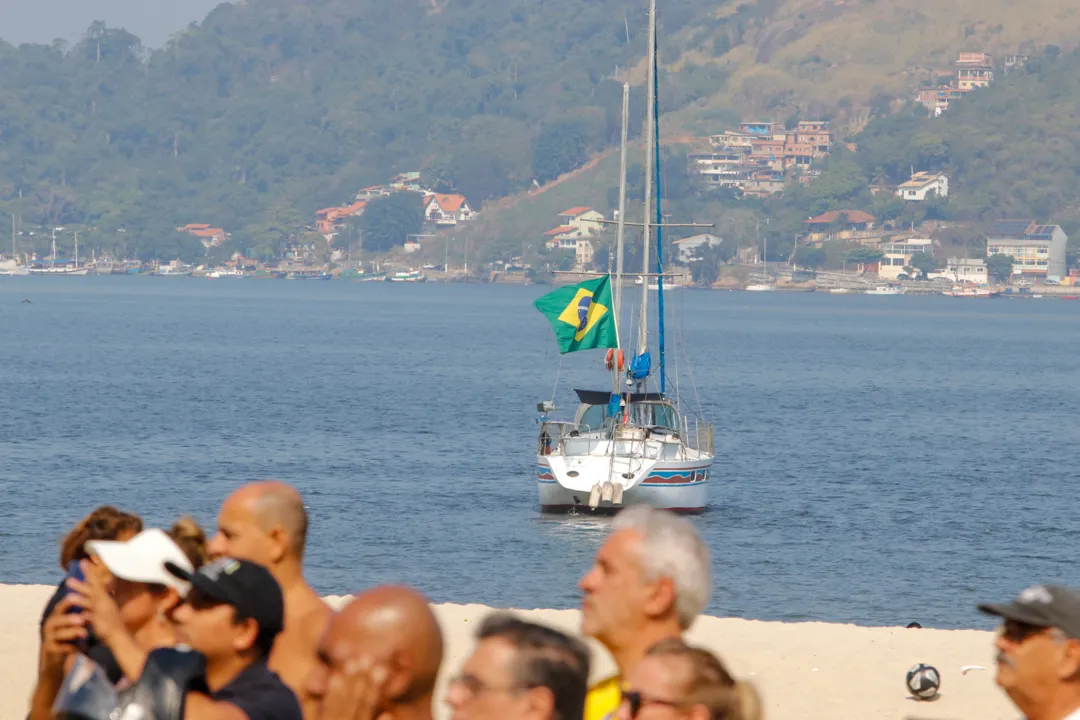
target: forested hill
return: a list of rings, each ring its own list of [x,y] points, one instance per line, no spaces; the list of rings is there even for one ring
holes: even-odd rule
[[[122,226],[135,241],[156,242],[178,224],[207,221],[239,234],[256,234],[269,221],[308,217],[316,208],[348,199],[362,186],[386,180],[392,172],[425,168],[429,177],[467,193],[474,203],[513,191],[562,168],[533,167],[532,142],[541,126],[557,121],[568,141],[564,162],[577,163],[590,149],[608,144],[617,132],[622,86],[607,78],[643,54],[646,15],[626,0],[394,0],[252,0],[242,5],[221,5],[200,24],[177,35],[164,50],[147,53],[134,35],[96,23],[76,46],[0,46],[0,195],[5,210],[20,211],[28,224],[80,224],[111,233]],[[664,19],[670,32],[713,2],[682,0]]]
[[[309,224],[316,208],[348,201],[359,187],[385,181],[395,172],[420,169],[437,189],[462,191],[476,205],[556,176],[617,139],[621,81],[640,83],[647,19],[643,0],[249,0],[216,8],[204,21],[177,34],[164,49],[148,52],[132,34],[96,23],[75,46],[0,45],[0,210],[20,214],[26,225],[79,227],[87,244],[113,245],[122,237],[127,252],[168,256],[178,249],[177,225],[204,221],[231,231],[242,247],[251,247],[265,234]],[[1065,43],[1080,22],[1060,0],[1031,0],[1023,6],[1001,0],[911,0],[905,3],[880,0],[660,0],[661,107],[674,131],[706,132],[749,113],[785,118],[802,109],[807,116],[856,110],[876,94],[909,92],[912,64],[948,66],[957,47],[1014,48],[1024,40]]]

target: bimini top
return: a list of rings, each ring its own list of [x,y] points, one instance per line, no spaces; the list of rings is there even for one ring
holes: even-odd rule
[[[611,399],[612,391],[603,391],[574,389],[580,402],[587,405],[607,405]],[[652,393],[634,393],[630,395],[630,402],[633,403],[649,401],[661,401],[665,400],[664,396],[660,393],[650,392]]]

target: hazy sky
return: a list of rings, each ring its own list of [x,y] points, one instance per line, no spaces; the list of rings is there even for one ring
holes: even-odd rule
[[[70,41],[77,40],[94,20],[103,20],[110,26],[123,27],[142,39],[144,44],[151,47],[161,47],[171,34],[185,27],[192,21],[200,21],[222,0],[0,0],[0,39],[15,44],[30,42],[49,43],[57,37]]]

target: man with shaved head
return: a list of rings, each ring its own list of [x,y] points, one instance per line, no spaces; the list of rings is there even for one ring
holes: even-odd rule
[[[312,699],[318,720],[358,719],[363,720],[431,720],[435,684],[443,654],[443,639],[438,623],[425,597],[413,589],[400,586],[382,586],[359,594],[333,617],[319,645],[317,662],[307,682],[307,696]]]
[[[294,488],[279,481],[261,481],[245,485],[226,498],[219,512],[217,531],[207,547],[214,558],[226,556],[257,563],[269,569],[283,590],[285,615],[284,628],[275,641],[268,665],[298,697],[306,720],[314,718],[311,699],[305,693],[305,681],[316,660],[316,649],[332,614],[331,610],[305,581],[303,575],[303,556],[308,526],[308,518],[302,499]]]

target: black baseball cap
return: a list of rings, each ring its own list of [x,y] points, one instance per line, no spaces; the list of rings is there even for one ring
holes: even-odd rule
[[[1080,590],[1054,585],[1036,585],[1023,590],[1012,603],[1002,604],[980,604],[977,609],[987,614],[1037,627],[1050,628],[1057,628],[1070,637],[1080,639]]]
[[[232,606],[241,614],[255,620],[262,632],[277,634],[283,629],[284,617],[283,596],[279,584],[266,568],[256,563],[227,557],[223,557],[208,563],[195,572],[190,572],[170,562],[165,563],[166,569],[173,575],[188,582],[204,596]]]

